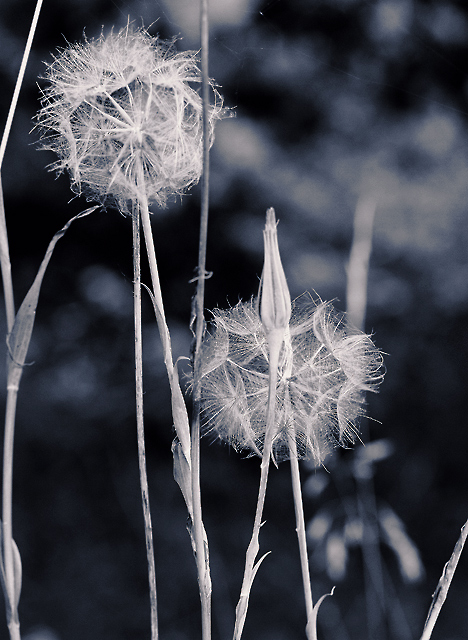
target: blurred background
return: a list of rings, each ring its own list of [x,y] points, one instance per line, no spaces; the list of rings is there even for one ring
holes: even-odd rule
[[[319,615],[320,640],[407,640],[419,638],[436,584],[468,515],[466,362],[468,357],[468,5],[462,0],[211,0],[210,72],[236,116],[219,123],[211,156],[211,199],[206,308],[226,307],[257,293],[263,258],[262,230],[267,206],[276,209],[283,262],[293,298],[308,290],[346,309],[346,276],[356,205],[365,198],[376,200],[366,326],[385,355],[387,374],[379,393],[367,399],[371,420],[362,424],[366,448],[337,452],[325,461],[326,470],[302,466],[315,600],[336,585],[335,595],[324,602]],[[133,379],[132,244],[130,221],[111,209],[76,222],[57,245],[42,288],[34,333],[19,397],[14,469],[14,535],[22,555],[24,575],[20,612],[24,640],[136,640],[150,638],[147,575],[137,461]],[[86,35],[90,38],[132,20],[164,38],[178,35],[178,49],[199,49],[198,4],[187,0],[45,0],[2,171],[17,306],[28,291],[52,235],[88,203],[72,196],[67,175],[57,179],[46,168],[55,157],[38,149],[32,119],[39,106],[37,84],[54,50]],[[161,639],[188,640],[200,637],[198,592],[183,500],[172,476],[172,428],[168,389],[150,300],[144,301],[145,403],[150,492],[154,524]],[[202,441],[203,508],[212,561],[214,640],[231,637],[245,554],[252,528],[259,474],[259,460],[243,458],[225,446]],[[293,640],[304,638],[305,618],[288,463],[271,472],[260,549],[272,551],[256,576],[244,635],[245,640]],[[189,356],[191,336],[188,326],[198,246],[199,188],[155,215],[153,222],[164,296],[176,357]],[[4,124],[34,6],[31,0],[2,0],[0,12],[0,123]],[[468,559],[463,555],[433,636],[434,640],[467,639]],[[1,605],[0,639],[8,638]]]

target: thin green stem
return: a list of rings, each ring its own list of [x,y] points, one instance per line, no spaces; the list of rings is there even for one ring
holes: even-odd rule
[[[290,460],[292,482],[295,512],[296,522],[296,529],[298,541],[306,609],[307,619],[306,633],[308,640],[316,640],[316,622],[315,620],[310,576],[305,523],[302,495],[299,465],[296,442],[294,438],[289,436]]]
[[[146,464],[144,428],[143,393],[143,371],[142,338],[141,293],[140,228],[140,223],[138,207],[134,207],[133,216],[133,252],[134,274],[134,319],[135,341],[135,368],[136,402],[137,433],[140,482],[144,520],[150,596],[151,626],[151,640],[158,640],[158,624],[156,578],[152,522],[150,508]]]

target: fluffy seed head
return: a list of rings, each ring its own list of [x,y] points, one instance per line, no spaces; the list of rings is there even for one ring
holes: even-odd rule
[[[353,442],[357,434],[355,423],[357,417],[362,414],[363,392],[375,389],[382,379],[382,358],[369,336],[348,327],[344,318],[335,312],[331,304],[321,302],[316,304],[307,293],[293,302],[290,322],[280,354],[278,382],[276,392],[276,422],[273,440],[273,457],[278,462],[291,457],[289,438],[295,440],[298,458],[312,459],[319,465],[331,447],[341,444],[345,446]],[[261,456],[265,436],[269,372],[268,340],[254,301],[246,303],[241,302],[232,309],[214,311],[214,332],[205,339],[202,351],[202,398],[206,431],[229,443],[238,450]]]
[[[51,168],[60,172],[67,170],[71,177],[72,189],[104,204],[116,205],[121,211],[128,211],[130,203],[144,198],[164,206],[168,197],[181,193],[199,180],[202,170],[203,144],[202,99],[194,87],[201,79],[196,52],[176,53],[172,43],[153,38],[145,30],[128,27],[114,33],[61,49],[48,68],[46,78],[49,82],[41,97],[42,108],[36,117],[43,132],[43,148],[53,150],[60,158]],[[222,114],[222,99],[214,87],[215,100],[209,111],[209,135],[212,142],[214,121]]]

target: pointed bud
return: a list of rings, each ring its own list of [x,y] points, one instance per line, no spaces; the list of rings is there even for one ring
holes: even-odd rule
[[[277,223],[274,208],[269,208],[266,213],[266,223],[264,231],[264,265],[259,290],[259,313],[265,333],[276,332],[285,332],[289,324],[291,313],[291,300],[289,290],[281,261],[277,236]]]

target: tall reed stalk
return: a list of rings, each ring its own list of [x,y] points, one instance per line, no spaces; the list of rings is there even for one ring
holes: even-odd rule
[[[192,422],[191,420],[191,478],[194,522],[193,531],[196,553],[196,559],[201,606],[202,626],[202,640],[211,640],[211,593],[212,589],[210,571],[208,542],[203,523],[200,480],[200,403],[201,397],[200,352],[205,327],[204,302],[206,271],[206,260],[209,208],[209,161],[210,139],[209,108],[209,75],[208,71],[209,55],[209,35],[208,4],[207,0],[201,0],[200,14],[202,104],[203,158],[203,169],[201,181],[201,204],[198,261],[194,307],[192,322],[195,332],[193,355]]]
[[[0,569],[6,605],[8,627],[11,640],[20,640],[19,616],[17,610],[22,581],[21,570],[21,558],[12,534],[13,468],[14,436],[17,399],[21,374],[17,375],[16,366],[12,369],[9,357],[7,355],[7,396],[5,416],[2,481],[2,508]],[[37,0],[13,94],[0,144],[0,259],[6,314],[8,340],[13,330],[15,318],[15,309],[8,238],[4,206],[1,170],[8,140],[15,112],[42,6],[42,0]]]

